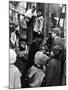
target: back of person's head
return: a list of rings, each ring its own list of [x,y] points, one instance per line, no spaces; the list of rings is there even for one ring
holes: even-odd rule
[[[61,55],[62,51],[61,47],[57,45],[55,46],[54,46],[52,50],[53,50],[54,56],[55,58],[59,59]]]
[[[35,55],[35,57],[34,61],[36,65],[44,65],[48,62],[46,61],[50,58],[45,54],[44,55],[42,51],[38,51]]]
[[[43,52],[39,51],[38,51],[35,55],[35,59],[34,60],[35,64],[39,65],[40,63],[41,58],[42,60]]]
[[[10,49],[9,52],[9,59],[10,59],[9,63],[12,64],[16,62],[16,56],[17,56],[15,51],[12,49]]]

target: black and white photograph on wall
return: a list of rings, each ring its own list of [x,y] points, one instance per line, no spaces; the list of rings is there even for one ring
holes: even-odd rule
[[[46,3],[22,1],[9,1],[9,88],[11,89],[30,88],[42,87],[61,86],[66,86],[66,28],[67,22],[66,13],[66,8],[67,8],[66,4],[52,3]]]

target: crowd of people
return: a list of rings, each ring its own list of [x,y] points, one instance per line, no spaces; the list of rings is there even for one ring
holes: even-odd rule
[[[9,41],[9,56],[10,54],[9,61],[9,74],[10,88],[26,88],[31,87],[29,88],[36,87],[54,86],[57,86],[66,85],[66,49],[65,44],[57,35],[57,31],[56,33],[54,26],[51,32],[49,32],[49,36],[47,40],[46,40],[44,44],[43,45],[43,40],[44,38],[42,32],[44,19],[42,14],[40,10],[39,9],[36,13],[35,9],[36,11],[35,7],[32,7],[32,9],[27,10],[23,17],[24,17],[21,23],[21,19],[20,14],[18,14],[18,25],[13,24],[15,23],[10,22],[10,27],[9,25],[10,30]],[[26,37],[24,39],[23,36],[24,38],[23,34],[25,29],[27,32],[27,40]],[[29,38],[32,33],[33,36],[33,37],[30,41],[30,38]],[[32,32],[32,30],[33,31],[33,35]],[[30,33],[30,34],[28,33],[29,31]]]

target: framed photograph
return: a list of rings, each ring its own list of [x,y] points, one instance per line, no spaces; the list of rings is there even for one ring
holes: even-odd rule
[[[9,1],[9,88],[11,89],[30,88],[42,87],[59,86],[65,86],[66,84],[66,32],[67,28],[66,27],[67,23],[67,19],[66,17],[67,13],[66,12],[67,6],[66,4],[54,3],[47,3],[35,2],[17,1]]]

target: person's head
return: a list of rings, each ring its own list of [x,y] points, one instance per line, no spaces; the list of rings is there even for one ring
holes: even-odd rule
[[[43,13],[39,10],[37,10],[37,16],[41,16],[42,14]]]
[[[45,51],[45,47],[43,46],[41,46],[41,50],[44,54]]]
[[[60,55],[61,57],[62,50],[60,46],[57,45],[52,48],[53,54],[56,59],[59,59]]]
[[[36,65],[44,65],[48,62],[46,61],[50,58],[45,54],[44,55],[42,51],[38,51],[35,55],[35,57],[34,61]]]
[[[52,32],[52,38],[55,38],[56,37],[56,33],[54,32]]]
[[[61,28],[55,28],[56,37],[57,35],[59,37],[61,33]]]
[[[35,6],[32,6],[32,11],[33,13],[36,9]]]
[[[60,28],[53,28],[52,31],[52,36],[53,38],[60,37],[60,32],[61,34],[60,30],[61,32]]]
[[[52,38],[55,38],[56,36],[56,32],[55,28],[52,28]]]
[[[21,50],[25,50],[26,44],[26,42],[24,41],[20,41],[20,44]]]

